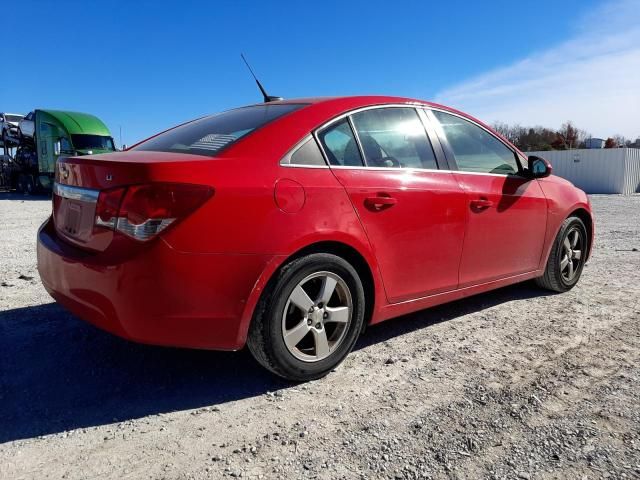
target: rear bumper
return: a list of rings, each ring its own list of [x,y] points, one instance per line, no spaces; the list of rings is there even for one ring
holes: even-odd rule
[[[160,238],[129,255],[110,252],[93,253],[71,246],[57,236],[50,218],[39,228],[37,249],[38,269],[43,285],[54,299],[80,318],[100,328],[127,339],[144,343],[195,348],[234,350],[242,348],[246,335],[247,307],[254,302],[252,293],[256,284],[273,257],[265,255],[194,254],[175,251]]]

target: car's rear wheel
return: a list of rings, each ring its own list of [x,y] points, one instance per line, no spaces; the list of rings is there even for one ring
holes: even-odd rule
[[[317,253],[293,260],[280,271],[271,288],[263,294],[249,332],[248,347],[258,362],[275,374],[294,381],[306,381],[322,377],[341,363],[353,347],[361,331],[364,317],[364,290],[358,273],[349,263],[340,257],[331,254]]]
[[[547,263],[544,275],[535,280],[538,285],[549,290],[560,292],[566,292],[575,286],[581,275],[585,263],[588,250],[588,238],[585,225],[580,218],[571,216],[567,218],[563,223],[553,244]]]

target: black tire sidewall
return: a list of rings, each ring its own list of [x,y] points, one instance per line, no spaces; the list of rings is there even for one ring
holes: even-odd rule
[[[290,267],[284,270],[272,292],[271,301],[266,310],[265,319],[266,346],[272,350],[272,358],[277,364],[278,370],[284,371],[289,378],[304,379],[311,379],[321,377],[341,363],[352,349],[361,331],[364,317],[364,288],[357,272],[350,264],[340,257],[329,254],[312,254],[292,263]],[[289,297],[294,288],[305,278],[309,275],[321,271],[327,271],[337,274],[344,280],[348,287],[351,295],[353,308],[352,319],[345,337],[337,350],[325,359],[315,362],[305,362],[294,357],[287,348],[284,342],[282,327],[282,316]]]
[[[563,287],[568,290],[575,286],[581,277],[582,271],[586,262],[586,256],[589,248],[588,241],[589,241],[585,225],[579,217],[570,217],[563,226],[557,237],[557,246],[555,250],[555,257],[553,260],[553,267],[555,270],[556,277]],[[562,274],[560,267],[560,262],[564,252],[563,245],[564,241],[568,234],[576,226],[580,231],[584,245],[583,250],[583,254],[580,261],[577,273],[571,281],[566,281]]]

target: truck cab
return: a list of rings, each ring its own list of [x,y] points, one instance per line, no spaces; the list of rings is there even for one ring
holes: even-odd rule
[[[21,167],[20,173],[16,176],[15,181],[17,188],[28,192],[40,189],[51,190],[57,158],[64,157],[108,153],[116,151],[113,139],[106,125],[98,118],[89,114],[77,112],[37,109],[30,113],[26,118],[31,116],[32,128],[28,133],[22,132],[21,143],[16,154],[16,161]]]

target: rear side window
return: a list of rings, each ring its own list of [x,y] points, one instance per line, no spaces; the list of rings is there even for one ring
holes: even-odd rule
[[[505,174],[515,174],[520,170],[514,152],[494,136],[478,126],[457,116],[438,111],[433,111],[441,126],[452,150],[459,170],[480,173]]]
[[[304,142],[291,153],[286,156],[281,163],[284,164],[313,166],[326,166],[326,163],[318,146],[314,138],[309,136]]]
[[[404,168],[437,169],[437,165],[434,153],[424,127],[415,108],[377,108],[359,112],[352,115],[352,120],[363,150],[366,164],[371,167]]]
[[[266,104],[239,108],[197,120],[170,130],[146,141],[131,150],[185,153],[212,156],[216,155],[223,149],[260,127],[286,114],[301,108],[305,104]]]
[[[318,136],[331,165],[344,166],[363,166],[362,158],[352,130],[347,119],[343,119],[333,124],[326,129],[320,132]]]

